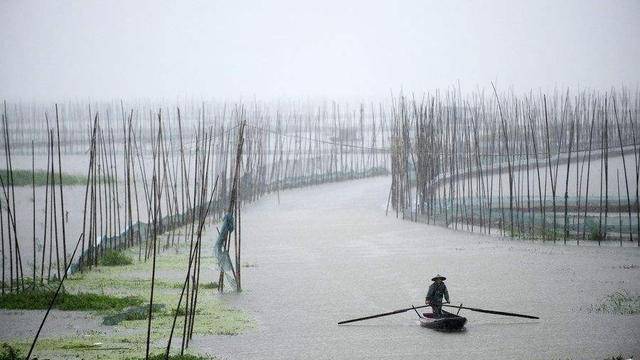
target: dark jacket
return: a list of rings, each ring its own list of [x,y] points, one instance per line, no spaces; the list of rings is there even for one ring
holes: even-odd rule
[[[426,300],[437,304],[441,304],[444,296],[444,299],[449,303],[449,296],[447,288],[443,281],[440,283],[434,282],[429,287],[426,297]]]

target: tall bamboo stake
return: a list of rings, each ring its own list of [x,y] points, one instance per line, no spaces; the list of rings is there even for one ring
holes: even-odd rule
[[[62,171],[62,167],[60,143],[60,128],[59,123],[58,104],[55,105],[56,121],[57,147],[58,155],[59,186],[60,194],[61,214],[62,220],[61,224],[62,234],[63,256],[63,268],[66,269],[67,265],[67,258],[66,237],[66,233],[64,217],[65,217],[64,195],[63,190]]]

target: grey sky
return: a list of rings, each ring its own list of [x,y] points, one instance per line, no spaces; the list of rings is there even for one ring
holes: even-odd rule
[[[464,89],[487,88],[493,80],[503,89],[511,87],[517,92],[567,86],[605,89],[623,84],[635,89],[640,83],[640,1],[411,1],[197,1],[2,1],[0,7],[0,97],[12,100],[43,100],[125,98],[215,97],[225,99],[324,96],[335,98],[358,98],[383,97],[401,89],[420,92],[453,86],[459,81]]]

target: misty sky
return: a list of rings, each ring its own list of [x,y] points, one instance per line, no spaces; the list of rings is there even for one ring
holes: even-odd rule
[[[606,89],[623,84],[636,90],[640,83],[640,1],[427,1],[259,1],[14,1],[0,0],[0,97],[10,100],[42,100],[135,98],[172,99],[183,97],[222,99],[296,97],[362,98],[385,97],[392,91],[426,91],[460,85],[465,90],[489,87],[492,80],[502,89],[513,88],[516,92],[561,87]]]

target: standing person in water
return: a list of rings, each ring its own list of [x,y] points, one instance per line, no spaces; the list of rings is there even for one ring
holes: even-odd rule
[[[432,307],[434,315],[438,316],[442,316],[442,310],[443,296],[446,301],[447,305],[449,302],[449,296],[447,288],[444,283],[445,277],[439,274],[431,279],[433,282],[429,287],[425,300],[425,304],[429,305]]]

